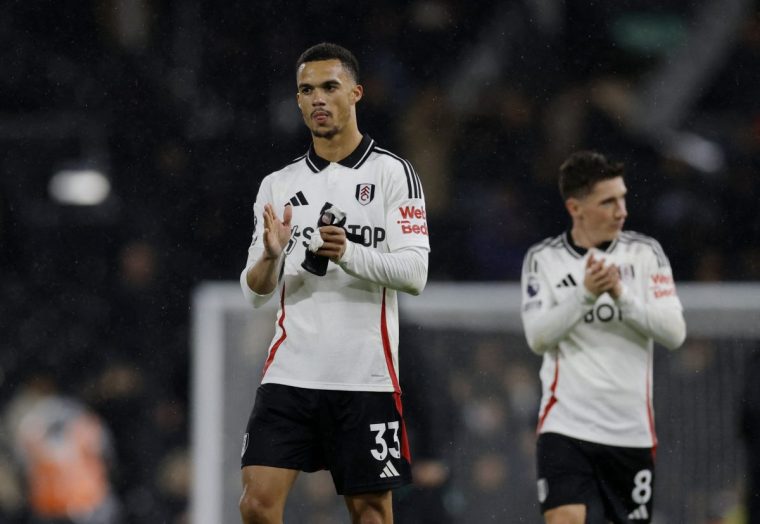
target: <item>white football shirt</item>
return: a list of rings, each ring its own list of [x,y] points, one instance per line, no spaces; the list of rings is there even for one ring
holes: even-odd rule
[[[652,397],[652,372],[653,340],[673,349],[681,344],[685,336],[685,326],[669,263],[659,243],[650,237],[626,230],[614,241],[591,251],[595,256],[619,267],[624,290],[617,302],[606,292],[595,299],[583,286],[588,251],[574,245],[569,233],[546,239],[529,250],[524,260],[522,276],[522,317],[529,345],[533,351],[543,355],[541,371],[542,393],[538,429],[539,433],[553,432],[596,443],[629,447],[656,447]]]
[[[419,178],[409,162],[377,146],[366,134],[355,151],[341,162],[330,162],[316,155],[312,145],[308,152],[280,170],[268,175],[261,183],[254,207],[254,230],[246,267],[241,275],[241,286],[247,291],[245,275],[264,251],[259,223],[265,203],[271,203],[278,216],[282,218],[285,206],[292,205],[291,238],[287,246],[277,292],[279,300],[275,334],[270,347],[262,381],[315,389],[370,391],[398,391],[398,311],[396,290],[352,276],[331,261],[325,276],[315,276],[301,267],[310,238],[316,234],[319,215],[324,203],[329,202],[346,213],[346,231],[360,236],[363,247],[382,253],[391,253],[408,248],[430,251],[423,193]]]

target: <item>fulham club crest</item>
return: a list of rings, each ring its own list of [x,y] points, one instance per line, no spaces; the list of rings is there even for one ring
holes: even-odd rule
[[[374,198],[375,194],[375,184],[364,183],[362,184],[357,184],[355,196],[358,202],[362,205],[366,205],[370,203]]]
[[[621,264],[619,267],[619,271],[621,280],[626,281],[632,281],[635,277],[635,273],[633,264]]]

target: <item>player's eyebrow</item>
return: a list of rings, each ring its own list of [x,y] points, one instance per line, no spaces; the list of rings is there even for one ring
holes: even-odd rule
[[[618,198],[618,195],[612,195],[602,200],[601,203],[606,203],[615,201]],[[619,195],[619,196],[624,197],[627,195],[627,190],[623,191],[621,195]]]
[[[342,84],[339,79],[330,79],[325,81],[318,85],[318,87],[326,88],[327,87],[338,86]],[[314,88],[314,85],[306,82],[298,83],[298,88],[301,89],[305,87]]]

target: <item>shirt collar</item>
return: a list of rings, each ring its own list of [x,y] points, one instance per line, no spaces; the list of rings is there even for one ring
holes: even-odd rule
[[[567,230],[564,235],[564,243],[567,248],[572,254],[578,258],[582,258],[587,253],[588,249],[577,245],[572,238],[571,231]],[[605,241],[594,247],[603,252],[608,253],[612,251],[617,243],[617,239],[610,241]]]
[[[369,155],[374,144],[374,140],[365,134],[356,149],[346,157],[336,163],[348,168],[357,169],[362,165]],[[308,166],[314,173],[318,173],[327,167],[331,162],[317,155],[312,142],[309,148],[306,158],[306,162]]]

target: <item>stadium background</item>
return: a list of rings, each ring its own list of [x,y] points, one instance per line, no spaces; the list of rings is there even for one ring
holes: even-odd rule
[[[111,430],[114,445],[113,484],[130,522],[183,522],[187,512],[190,294],[205,280],[235,280],[242,266],[250,234],[252,202],[261,177],[304,151],[309,142],[293,102],[294,61],[304,48],[319,41],[335,41],[357,51],[366,95],[358,108],[360,129],[414,163],[426,189],[431,238],[430,280],[439,281],[517,281],[522,257],[529,244],[563,229],[567,223],[555,186],[556,167],[571,150],[593,146],[628,166],[630,228],[656,236],[667,249],[678,281],[760,281],[760,178],[760,5],[747,0],[507,1],[243,2],[116,0],[95,2],[3,1],[0,9],[0,399],[3,411],[0,506],[1,522],[25,522],[24,479],[14,454],[10,413],[46,376],[61,392],[90,406]],[[49,184],[54,174],[89,169],[106,174],[111,191],[101,202],[85,206],[62,203]],[[465,362],[450,393],[461,394],[500,358],[492,345]],[[535,393],[535,377],[516,366],[515,380]],[[500,476],[483,461],[485,483]]]

